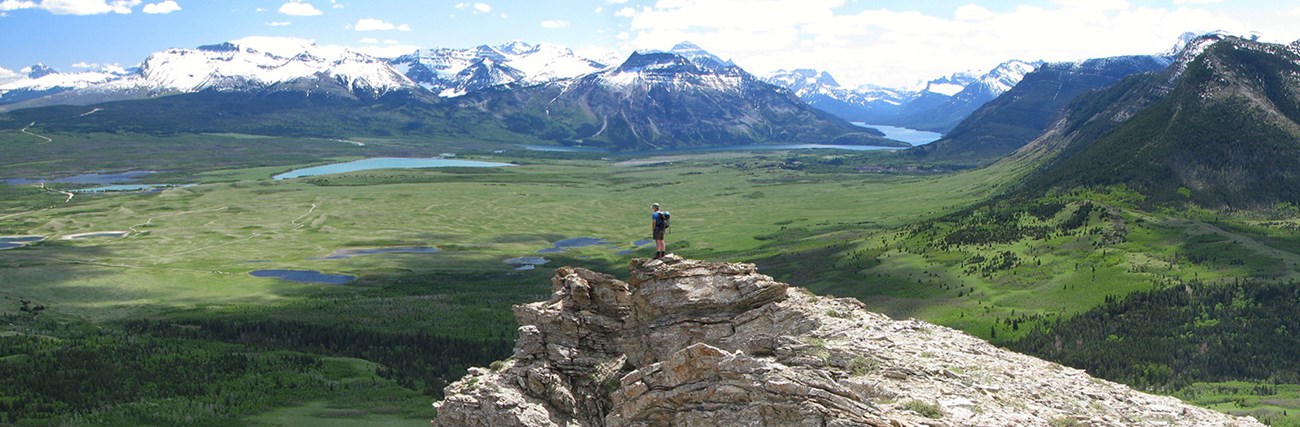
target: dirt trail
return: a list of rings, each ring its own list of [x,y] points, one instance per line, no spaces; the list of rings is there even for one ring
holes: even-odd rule
[[[44,139],[46,143],[52,142],[52,139],[48,137],[30,132],[27,130],[36,124],[36,122],[31,122],[28,126],[21,129],[21,132],[38,138]]]

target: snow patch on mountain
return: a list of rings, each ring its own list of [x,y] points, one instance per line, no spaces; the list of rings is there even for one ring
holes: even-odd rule
[[[526,85],[540,84],[587,74],[607,68],[603,63],[580,57],[567,48],[546,44],[529,44],[518,40],[498,46],[484,45],[467,49],[444,48],[419,50],[411,54],[401,56],[389,61],[398,71],[425,88],[443,97],[455,97],[484,88],[515,83]]]
[[[385,61],[338,46],[322,46],[305,39],[287,38],[251,37],[226,43],[201,47],[197,49],[170,49],[150,55],[141,67],[141,71],[134,81],[125,81],[120,83],[157,90],[172,90],[182,92],[194,92],[207,89],[230,90],[263,87],[297,80],[323,77],[333,79],[351,90],[364,90],[380,94],[411,87],[415,84],[395,70]]]

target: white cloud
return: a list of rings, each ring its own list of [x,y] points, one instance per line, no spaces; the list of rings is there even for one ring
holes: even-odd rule
[[[391,39],[387,39],[383,41],[384,44],[389,45],[399,45],[401,41]]]
[[[279,13],[292,16],[316,16],[324,14],[320,10],[316,9],[312,4],[295,0],[282,4],[278,10]]]
[[[473,8],[480,13],[488,13],[492,11],[492,6],[486,3],[477,2],[473,4]]]
[[[1174,0],[1174,3],[1180,5],[1189,4],[1202,5],[1206,4],[1219,3],[1224,0]]]
[[[0,1],[0,11],[10,11],[15,10],[36,8],[40,6],[33,1],[9,0]]]
[[[6,83],[23,79],[25,75],[0,67],[0,84]]]
[[[963,21],[980,21],[993,18],[995,14],[989,10],[981,6],[974,4],[968,4],[957,8],[954,13],[955,19]]]
[[[266,12],[268,10],[260,7],[255,9],[255,12],[260,13]]]
[[[599,14],[603,12],[603,7],[599,6],[594,9],[594,13],[595,13]]]
[[[570,22],[562,20],[546,20],[539,23],[543,28],[550,29],[561,29],[570,27]]]
[[[330,0],[331,4],[331,8],[336,9],[341,9],[345,7],[343,4],[337,2],[337,0]]]
[[[292,21],[274,21],[270,22],[265,23],[267,26],[276,27],[283,27],[292,25]]]
[[[94,63],[90,63],[82,61],[72,64],[72,67],[76,68],[85,69],[90,69],[99,67],[99,64]]]
[[[147,14],[167,14],[181,10],[179,4],[172,0],[167,0],[162,2],[147,4],[143,7],[142,11]]]
[[[365,38],[360,39],[361,44],[362,43],[369,44],[377,44],[381,41],[375,38],[367,37]]]
[[[353,27],[356,31],[390,31],[394,30],[403,31],[411,31],[411,27],[407,24],[396,25],[379,19],[369,18],[360,18]]]
[[[2,0],[0,4],[0,11],[8,11],[24,9],[41,9],[56,15],[91,15],[111,13],[124,14],[132,14],[132,8],[140,4],[142,0],[44,0],[39,2],[28,0]]]
[[[977,5],[957,3],[945,12],[930,14],[912,10],[871,8],[843,0],[660,0],[651,7],[622,7],[615,15],[630,18],[627,37],[619,34],[620,50],[664,49],[684,40],[695,42],[721,57],[731,59],[759,76],[783,68],[805,67],[827,70],[847,87],[866,83],[898,87],[963,70],[987,70],[1009,59],[1063,61],[1121,55],[1158,53],[1170,48],[1180,33],[1221,29],[1241,35],[1255,31],[1288,42],[1300,37],[1300,28],[1286,12],[1295,6],[1276,6],[1271,14],[1250,10],[1251,16],[1237,16],[1190,5],[1164,8],[1132,4],[1124,0],[1060,0],[993,11]],[[1273,15],[1267,20],[1256,18],[1263,14]]]

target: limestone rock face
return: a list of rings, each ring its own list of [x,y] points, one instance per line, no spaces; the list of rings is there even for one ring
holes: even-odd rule
[[[521,327],[514,355],[495,369],[471,368],[467,376],[448,386],[433,426],[946,426],[969,425],[1041,426],[1056,425],[1117,426],[1263,426],[1253,419],[1234,417],[1090,377],[1081,371],[1001,349],[961,332],[916,320],[896,321],[869,311],[857,300],[818,297],[758,273],[754,265],[693,261],[671,255],[659,260],[633,260],[628,282],[584,269],[565,267],[557,270],[551,299],[514,308]]]

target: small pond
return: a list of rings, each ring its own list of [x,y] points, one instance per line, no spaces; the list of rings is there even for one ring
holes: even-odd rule
[[[386,247],[382,248],[357,248],[339,249],[320,259],[344,259],[358,256],[380,254],[399,253],[427,254],[440,252],[440,249],[433,247]]]
[[[38,179],[15,178],[5,179],[5,183],[11,185],[38,184],[42,182],[46,182],[76,184],[97,184],[104,185],[138,180],[152,174],[159,173],[156,171],[131,171],[128,172],[112,174],[99,174],[93,173],[53,179],[36,178]]]
[[[491,162],[438,158],[372,158],[350,162],[326,165],[299,169],[272,176],[277,180],[310,176],[342,173],[366,170],[387,169],[434,168],[443,167],[500,167],[513,166],[508,163]]]
[[[620,255],[628,255],[632,254],[635,248],[646,245],[653,243],[653,240],[646,239],[637,240],[631,243],[635,247],[630,249],[616,251],[615,254]]]
[[[248,274],[257,277],[266,277],[302,283],[309,283],[339,285],[350,283],[356,279],[356,276],[341,274],[328,274],[313,270],[266,269],[253,271]]]
[[[610,243],[602,239],[590,237],[580,237],[561,240],[553,243],[553,247],[539,250],[538,253],[553,253],[564,252],[570,248],[604,245],[609,245]]]
[[[516,258],[512,258],[504,260],[504,263],[515,266],[515,270],[532,270],[536,268],[536,266],[543,265],[550,261],[541,257],[520,257]]]
[[[0,236],[0,250],[11,249],[24,246],[29,243],[43,240],[44,236]]]
[[[512,258],[504,260],[505,264],[516,265],[543,265],[549,262],[546,258],[540,257],[519,257],[517,258]]]
[[[106,231],[102,232],[94,232],[74,234],[65,236],[61,239],[66,240],[76,240],[94,238],[121,238],[126,236],[130,233],[127,231]]]
[[[167,184],[119,184],[117,185],[112,185],[88,188],[69,190],[74,193],[89,193],[112,192],[132,192],[159,191],[166,188],[175,187],[179,185]]]

